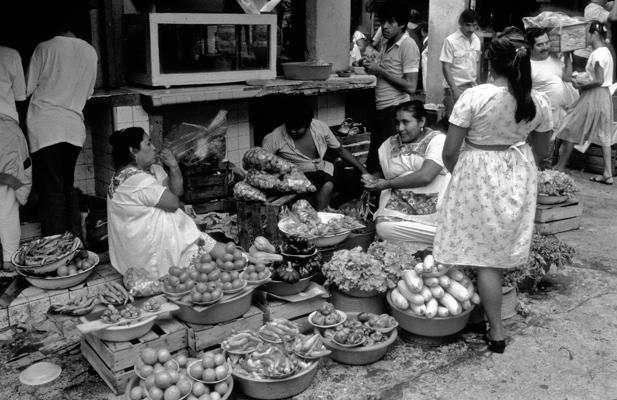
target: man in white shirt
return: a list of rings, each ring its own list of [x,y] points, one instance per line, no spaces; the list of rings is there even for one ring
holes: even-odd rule
[[[22,63],[19,53],[14,49],[0,46],[0,243],[2,247],[2,260],[0,267],[11,271],[11,257],[18,248],[21,234],[19,212],[19,206],[26,203],[31,187],[31,166],[26,139],[19,126],[19,118],[16,103],[26,101],[26,88]]]
[[[475,32],[478,28],[478,24],[479,18],[473,10],[464,10],[459,17],[459,29],[446,38],[442,47],[440,58],[442,65],[442,69],[445,80],[445,102],[447,115],[450,114],[453,106],[465,89],[478,85],[477,78],[479,68],[481,49],[481,42]]]
[[[43,236],[69,232],[81,236],[80,220],[77,191],[73,187],[75,166],[77,158],[85,141],[86,133],[82,111],[88,98],[93,94],[97,65],[97,55],[93,47],[73,34],[70,29],[70,20],[63,18],[57,19],[59,34],[51,39],[41,43],[36,47],[31,58],[27,74],[27,93],[31,98],[27,114],[28,135],[32,153],[34,186],[39,198],[40,212]]]
[[[410,95],[415,93],[417,85],[420,62],[420,51],[417,45],[406,32],[406,28],[409,16],[409,8],[404,2],[390,1],[382,4],[378,13],[382,23],[383,40],[380,46],[380,55],[375,62],[364,62],[367,73],[377,75],[377,83],[375,91],[376,110],[376,120],[375,127],[372,133],[366,167],[371,174],[379,169],[378,150],[383,141],[396,133],[395,122],[396,106],[411,99]]]

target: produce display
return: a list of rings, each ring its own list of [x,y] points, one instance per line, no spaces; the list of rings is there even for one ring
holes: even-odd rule
[[[247,170],[255,170],[278,174],[290,172],[296,168],[293,164],[280,158],[269,152],[259,147],[254,147],[245,152],[242,161],[243,169]]]
[[[281,253],[285,254],[294,255],[309,255],[314,254],[317,249],[317,247],[306,238],[290,235],[283,235],[283,242],[280,247]]]
[[[233,334],[221,343],[221,348],[231,354],[245,354],[254,351],[257,347],[262,341],[256,333],[252,331],[243,331],[237,332]]]
[[[578,190],[579,190],[574,181],[570,176],[562,172],[555,170],[538,171],[538,177],[537,181],[538,189],[538,195],[555,196],[566,196],[571,199]]]
[[[258,333],[261,338],[265,341],[274,343],[291,342],[294,340],[299,333],[298,325],[285,319],[276,319],[269,322],[260,328]]]
[[[240,275],[242,279],[245,279],[250,285],[257,282],[261,282],[267,279],[272,275],[270,271],[265,264],[259,262],[254,264],[250,263],[246,268],[244,272]]]
[[[117,281],[113,281],[105,284],[99,292],[98,297],[100,303],[107,305],[116,305],[114,306],[124,305],[134,300],[133,296],[127,292],[127,291],[121,283]]]
[[[417,315],[430,319],[438,317],[443,318],[460,314],[474,305],[480,303],[480,299],[471,281],[460,271],[456,269],[450,269],[446,274],[446,268],[435,263],[432,255],[427,254],[422,262],[417,264],[413,269],[405,270],[401,279],[391,293],[391,299],[394,305],[401,310],[408,310]]]
[[[261,263],[266,264],[283,261],[283,257],[277,253],[275,246],[271,244],[269,240],[262,236],[257,236],[254,240],[253,244],[249,247],[249,259],[257,263]]]
[[[123,318],[118,309],[117,309],[112,305],[110,303],[100,317],[101,321],[105,322],[103,323],[111,324],[115,323],[119,321]]]
[[[279,224],[280,229],[287,235],[308,238],[315,238],[335,235],[347,232],[356,229],[365,227],[354,219],[346,216],[340,215],[340,217],[329,219],[325,222],[313,207],[305,200],[299,200],[293,204],[291,210],[282,217]]]
[[[389,335],[378,332],[372,324],[379,319],[378,315],[366,313],[361,313],[354,317],[348,317],[343,323],[333,328],[326,329],[323,334],[324,338],[345,347],[353,347],[358,346],[369,347],[379,343],[384,342],[389,338]]]
[[[169,267],[169,275],[165,276],[160,279],[163,284],[163,291],[169,294],[185,294],[193,288],[195,283],[190,277],[189,273],[187,270],[180,268],[176,266]]]
[[[252,186],[247,183],[242,181],[235,184],[233,190],[234,198],[238,200],[266,202],[267,199],[265,194],[260,190]]]
[[[257,379],[273,379],[289,377],[305,365],[292,353],[290,354],[279,347],[268,343],[263,343],[257,346],[256,350],[244,357],[240,358],[238,363],[234,364],[234,371]]]
[[[335,309],[334,305],[330,303],[324,302],[321,307],[311,314],[309,322],[312,324],[319,326],[331,326],[343,322],[345,318],[345,314],[339,312]]]
[[[293,346],[293,350],[295,354],[302,358],[311,360],[327,356],[332,353],[323,345],[322,338],[320,334],[314,334],[309,336],[305,335],[298,335],[295,342]]]
[[[382,332],[393,329],[398,326],[398,322],[391,315],[383,313],[379,315],[371,313],[367,313],[361,312],[357,317],[358,321],[365,323],[369,327],[375,330]]]
[[[227,379],[231,374],[231,370],[223,353],[219,352],[207,352],[202,355],[202,357],[189,364],[187,371],[188,371],[188,376],[197,381],[204,383],[218,383]]]
[[[160,310],[161,308],[161,301],[160,299],[155,297],[148,300],[142,305],[142,309],[147,312],[156,312]]]
[[[58,277],[71,276],[76,274],[79,272],[87,270],[91,268],[93,264],[89,259],[89,254],[87,250],[81,249],[75,256],[68,265],[64,266],[64,265],[59,266],[55,273]]]
[[[98,304],[96,297],[80,296],[69,300],[69,301],[64,304],[52,304],[49,309],[53,312],[75,316],[80,316],[85,315],[91,312],[96,304]]]
[[[141,309],[137,308],[132,304],[128,304],[120,311],[120,315],[122,318],[129,319],[133,319],[138,318],[141,314]],[[107,307],[113,307],[111,305]]]
[[[68,232],[59,236],[55,235],[50,237],[46,237],[32,241],[24,245],[18,250],[19,256],[18,261],[21,265],[32,266],[42,266],[56,261],[64,257],[73,250],[75,243],[75,236]]]
[[[342,290],[360,289],[366,291],[376,291],[382,293],[386,292],[393,284],[392,279],[394,275],[388,272],[385,265],[370,254],[363,252],[361,247],[357,247],[351,250],[339,250],[334,253],[330,261],[324,264],[322,268],[322,272],[326,278],[326,285],[332,284]]]

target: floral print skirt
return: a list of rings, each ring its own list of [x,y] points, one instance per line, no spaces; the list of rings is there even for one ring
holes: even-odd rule
[[[528,258],[533,230],[536,204],[537,186],[536,166],[530,146],[526,144],[518,148],[501,151],[480,150],[466,145],[460,155],[437,217],[438,224],[434,244],[433,254],[437,261],[446,264],[482,267],[511,268],[524,264]]]

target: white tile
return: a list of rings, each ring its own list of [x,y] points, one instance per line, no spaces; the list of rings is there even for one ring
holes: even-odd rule
[[[242,135],[244,136],[239,136],[239,149],[248,148],[251,146],[251,137],[248,135]]]
[[[132,108],[133,120],[134,122],[138,122],[149,121],[149,114],[144,110],[142,106],[133,106]]]
[[[227,153],[229,154],[230,151],[235,151],[238,149],[239,143],[238,137],[231,137],[229,136],[228,135],[226,144],[227,148]]]
[[[141,127],[145,132],[150,133],[150,124],[148,120],[144,121],[140,121],[138,122],[136,121],[134,126],[139,127]]]
[[[120,106],[118,107],[114,107],[113,111],[114,123],[115,125],[118,124],[130,122],[134,121],[133,120],[132,106]]]
[[[115,125],[115,130],[119,130],[131,127],[135,126],[134,125],[134,124],[131,120],[131,122],[120,123]]]
[[[241,136],[249,136],[250,138],[251,133],[250,126],[248,122],[241,122],[238,126],[238,135]]]

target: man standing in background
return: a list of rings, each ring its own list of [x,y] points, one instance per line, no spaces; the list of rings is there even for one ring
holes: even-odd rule
[[[449,116],[454,105],[464,90],[477,85],[477,79],[479,68],[481,49],[481,43],[479,37],[474,33],[478,28],[478,23],[479,19],[476,13],[472,10],[464,10],[459,17],[459,29],[447,37],[444,41],[440,57],[442,64],[442,69],[445,80],[445,98],[446,114]]]
[[[401,103],[409,101],[416,90],[420,63],[420,52],[418,47],[406,32],[409,15],[409,8],[404,2],[396,1],[388,1],[383,4],[378,12],[382,25],[383,38],[379,49],[380,55],[375,62],[367,61],[363,64],[367,72],[377,76],[377,83],[375,91],[376,110],[376,122],[374,132],[372,132],[367,161],[367,170],[372,173],[379,169],[378,150],[383,141],[393,135],[396,131],[395,124],[396,106]]]
[[[26,88],[22,63],[19,53],[14,49],[0,46],[0,242],[2,249],[2,269],[12,270],[11,258],[18,248],[21,234],[19,211],[19,206],[26,203],[31,187],[31,163],[25,137],[19,126],[19,118],[16,103],[26,101]]]
[[[75,36],[71,29],[71,13],[67,11],[55,19],[58,35],[47,41],[40,43],[35,49],[30,61],[27,76],[27,93],[31,98],[27,114],[27,130],[32,153],[34,186],[38,196],[43,236],[63,233],[69,231],[81,237],[81,228],[78,193],[73,186],[76,161],[85,141],[86,133],[82,111],[88,98],[93,94],[97,65],[97,54],[91,45]]]

